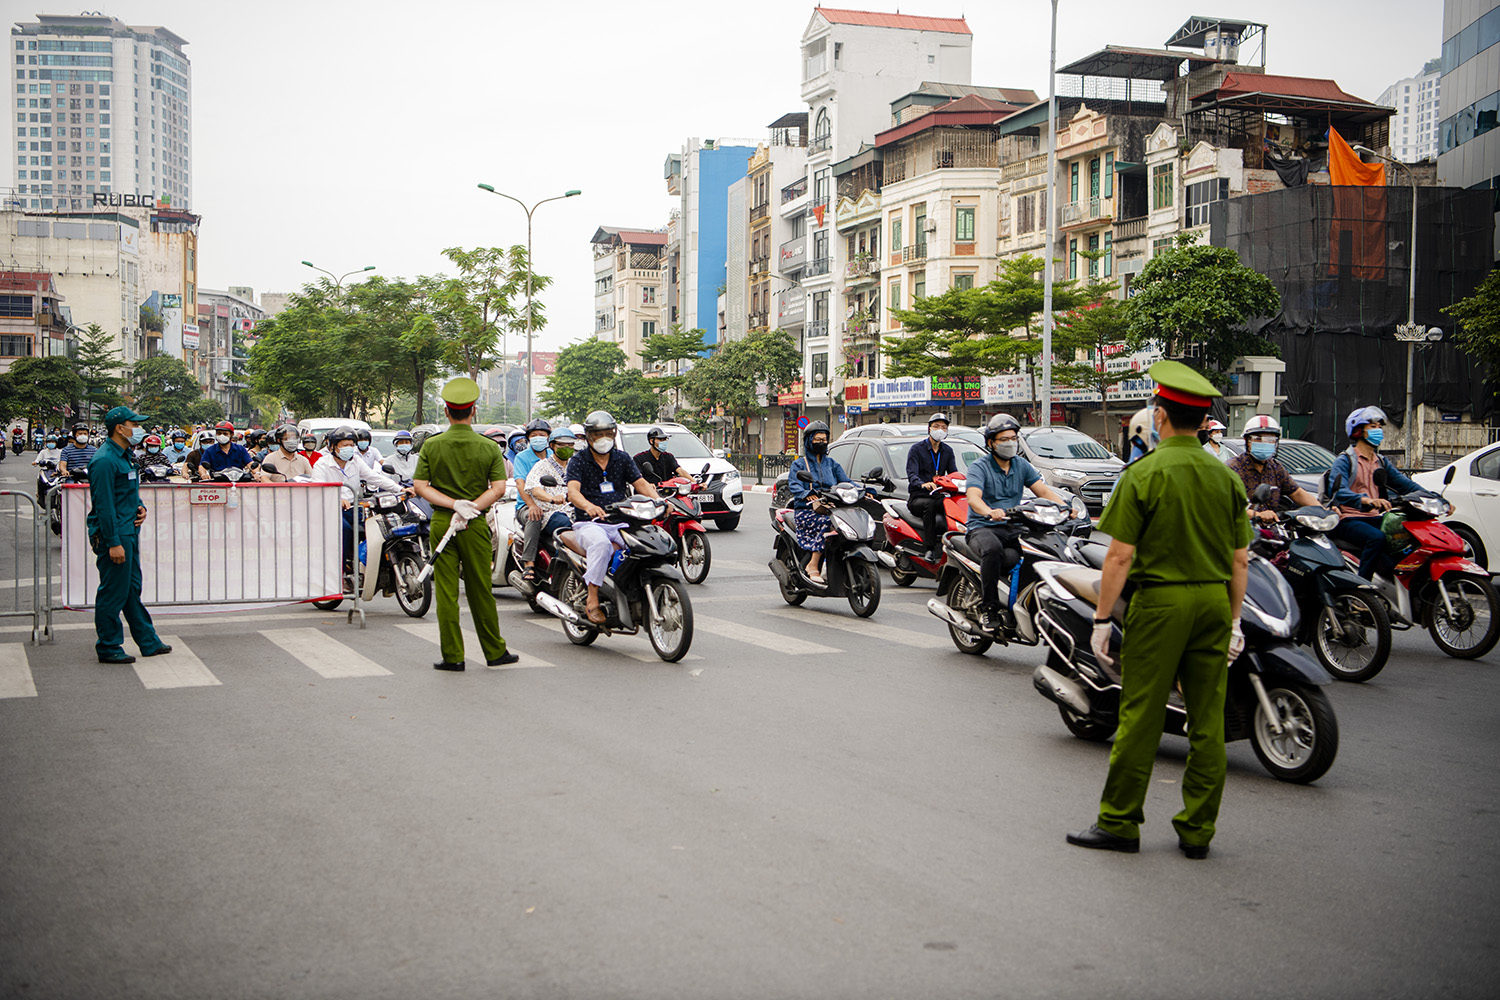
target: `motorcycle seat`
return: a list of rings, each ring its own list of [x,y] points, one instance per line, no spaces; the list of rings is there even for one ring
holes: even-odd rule
[[[965,533],[955,532],[949,532],[944,539],[945,544],[957,554],[972,561],[978,561],[979,557],[972,549],[969,544]]]
[[[1100,588],[1103,574],[1100,570],[1079,568],[1056,573],[1053,578],[1073,595],[1096,609],[1099,605]],[[1117,600],[1111,611],[1111,619],[1122,625],[1127,603],[1122,598]]]
[[[911,512],[908,502],[900,500],[890,500],[889,509],[899,517],[902,521],[915,528],[920,532],[923,528],[922,520]]]

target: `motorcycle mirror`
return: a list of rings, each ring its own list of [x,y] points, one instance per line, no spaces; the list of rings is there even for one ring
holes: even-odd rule
[[[558,482],[554,476],[550,475],[543,475],[539,481],[540,485],[550,488],[555,488],[558,486]]]
[[[395,470],[392,464],[387,463],[382,465],[382,471],[388,475],[395,475]],[[264,465],[262,467],[264,470]]]
[[[810,473],[805,470],[798,470],[797,475],[800,481],[807,483],[812,483],[814,480]]]
[[[654,476],[656,471],[654,465],[651,461],[647,460],[640,463],[639,466],[640,471],[645,475],[650,476]]]
[[[279,474],[277,467],[271,462],[262,463],[261,470],[268,474]]]
[[[1273,488],[1269,484],[1261,483],[1253,492],[1252,499],[1258,503],[1267,503],[1272,497]]]
[[[705,462],[700,471],[700,475],[704,475],[705,476],[709,474],[710,467],[710,463]]]
[[[1383,490],[1387,483],[1388,475],[1383,464],[1373,471],[1372,479],[1376,487]]]
[[[867,480],[876,481],[880,481],[885,478],[885,474],[883,466],[877,466],[870,471],[866,478]]]

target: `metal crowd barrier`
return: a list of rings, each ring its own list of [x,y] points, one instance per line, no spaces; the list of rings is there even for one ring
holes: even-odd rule
[[[754,478],[757,483],[772,482],[782,474],[788,471],[791,463],[797,456],[788,454],[753,455],[747,454],[730,454],[727,459],[735,465],[745,479]]]
[[[9,602],[0,600],[0,617],[25,617],[32,619],[31,644],[38,644],[43,636],[52,641],[51,562],[51,547],[47,537],[46,512],[29,493],[0,489],[0,548],[8,533],[12,552],[12,570],[9,589],[11,597]],[[23,554],[24,521],[30,521],[31,553],[29,580],[21,575],[25,562]],[[29,609],[23,607],[22,594],[29,591]],[[4,498],[10,498],[9,510],[4,504]],[[0,587],[6,582],[0,578]],[[23,499],[27,507],[20,506]],[[3,607],[9,603],[9,611]]]

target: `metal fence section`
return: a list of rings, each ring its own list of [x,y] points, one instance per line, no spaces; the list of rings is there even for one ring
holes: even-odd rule
[[[51,547],[47,532],[45,511],[29,493],[0,489],[0,553],[8,549],[11,555],[8,580],[0,563],[0,587],[8,592],[8,599],[0,594],[0,617],[24,617],[32,620],[31,641],[35,645],[45,636],[50,642],[53,637],[52,625],[51,577],[52,569]]]
[[[788,454],[755,455],[747,454],[729,454],[728,459],[740,472],[744,480],[753,478],[758,485],[773,481],[788,470],[791,463],[797,456]]]

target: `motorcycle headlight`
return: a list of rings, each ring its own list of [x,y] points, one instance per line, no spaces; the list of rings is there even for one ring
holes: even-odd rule
[[[379,509],[386,510],[393,509],[399,506],[401,499],[399,495],[393,494],[383,494],[378,497],[377,501]]]
[[[862,491],[857,487],[851,484],[843,484],[834,488],[833,493],[842,503],[849,505],[853,505],[858,502]]]
[[[1023,516],[1037,523],[1048,526],[1054,526],[1060,524],[1067,519],[1067,515],[1062,508],[1050,506],[1039,507],[1030,508],[1022,512]]]
[[[836,530],[845,538],[851,540],[857,540],[859,536],[858,530],[845,518],[837,513],[832,514],[832,522]]]
[[[659,502],[648,499],[642,499],[631,502],[625,509],[631,516],[647,521],[654,520],[665,512],[665,506]]]
[[[1299,524],[1316,531],[1325,532],[1333,530],[1339,524],[1339,517],[1336,513],[1322,516],[1305,514],[1297,516],[1296,520]]]
[[[1073,518],[1087,518],[1088,514],[1087,507],[1084,501],[1080,498],[1074,497],[1071,503],[1071,510]]]
[[[1441,516],[1447,513],[1447,505],[1445,501],[1435,497],[1421,497],[1414,502],[1415,507],[1422,512],[1436,516]]]

